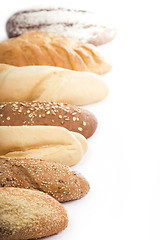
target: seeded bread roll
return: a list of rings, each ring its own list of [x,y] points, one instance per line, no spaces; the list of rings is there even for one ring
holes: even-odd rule
[[[90,187],[86,179],[79,173],[66,166],[59,163],[51,163],[47,161],[43,160],[33,159],[6,159],[0,158],[0,187],[15,187],[31,189],[36,189],[47,193],[53,197],[60,202],[64,202],[79,199],[85,196],[88,192]]]
[[[67,37],[72,37],[77,39],[81,41],[91,43],[98,46],[99,45],[104,44],[109,42],[115,37],[116,33],[115,29],[104,25],[104,19],[100,21],[100,16],[93,13],[85,10],[81,10],[62,8],[47,8],[45,9],[33,9],[22,11],[17,12],[10,17],[7,22],[6,27],[7,33],[10,38],[18,36],[25,32],[29,31],[38,30],[46,32],[53,32],[59,35],[63,35]]]
[[[94,115],[90,112],[82,108],[75,106],[67,104],[50,102],[4,102],[0,104],[0,126],[16,126],[29,125],[33,126],[40,125],[57,126],[61,126],[66,128],[71,131],[81,133],[84,137],[89,138],[95,131],[97,127],[97,121]]]
[[[67,213],[64,207],[57,201],[52,197],[47,194],[40,191],[20,188],[5,187],[0,189],[0,240],[20,240],[40,238],[52,235],[58,233],[66,228],[68,224],[68,220]]]
[[[70,166],[75,164],[80,161],[87,150],[87,140],[81,134],[72,132],[62,127],[52,126],[0,126],[0,156],[6,158],[11,158],[11,159],[15,158],[19,159],[24,158],[30,158],[46,160],[52,162],[52,163],[57,162]]]
[[[12,38],[4,41],[0,43],[0,63],[10,64],[16,66],[42,65],[46,65],[55,66],[77,71],[84,71],[91,72],[99,74],[104,74],[111,70],[111,64],[105,61],[104,57],[99,54],[95,46],[91,44],[87,44],[71,38],[65,38],[67,37],[57,35],[53,33],[47,33],[35,31],[25,33],[16,38]]]
[[[30,101],[50,101],[67,103],[75,105],[83,105],[96,102],[104,99],[108,95],[109,91],[107,84],[101,79],[101,77],[95,74],[84,72],[78,72],[56,67],[46,66],[38,66],[16,67],[4,64],[0,64],[0,102]]]

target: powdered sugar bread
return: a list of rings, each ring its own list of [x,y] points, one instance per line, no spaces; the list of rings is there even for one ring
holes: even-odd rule
[[[58,233],[66,228],[68,224],[67,212],[63,206],[57,201],[52,197],[47,194],[37,190],[33,190],[20,188],[8,187],[0,188],[0,240],[16,240],[35,239],[44,237],[52,235]]]
[[[115,37],[116,33],[116,29],[111,27],[105,26],[102,20],[100,22],[100,16],[96,15],[95,13],[84,10],[80,10],[63,8],[47,8],[45,9],[33,9],[22,11],[16,13],[9,18],[6,25],[6,29],[9,37],[16,37],[20,35],[25,32],[29,31],[38,30],[46,32],[53,32],[59,35],[63,35],[67,37],[72,37],[77,39],[81,41],[91,43],[95,45],[99,45],[104,44],[110,41]]]

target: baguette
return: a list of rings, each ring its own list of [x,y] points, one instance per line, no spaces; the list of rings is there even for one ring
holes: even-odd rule
[[[0,104],[0,126],[16,126],[29,125],[33,126],[40,125],[57,126],[61,126],[66,128],[71,131],[81,133],[86,139],[93,135],[97,127],[97,121],[95,116],[90,112],[85,109],[75,106],[67,104],[50,102],[4,102]]]
[[[88,192],[90,187],[86,179],[79,173],[66,166],[59,163],[52,163],[44,160],[34,159],[6,159],[0,158],[0,187],[15,187],[31,189],[36,189],[47,193],[53,197],[60,202],[64,202],[79,199],[85,196]]]
[[[77,71],[85,71],[100,74],[108,73],[111,69],[111,64],[105,61],[105,60],[97,51],[96,47],[93,45],[84,43],[75,39],[57,35],[53,33],[48,33],[36,31],[32,31],[23,34],[18,37],[9,39],[4,41],[0,43],[0,63],[10,64],[16,66],[42,65],[46,65],[55,66]]]
[[[28,101],[51,101],[67,103],[75,105],[83,105],[96,102],[102,100],[107,96],[109,91],[108,87],[101,77],[97,75],[92,73],[71,71],[66,69],[48,66],[38,66],[16,67],[4,64],[0,64],[0,102]]]
[[[20,240],[40,238],[52,235],[58,233],[66,228],[68,224],[68,220],[67,213],[64,207],[60,203],[50,196],[40,191],[20,188],[5,187],[0,189],[0,240]]]
[[[72,132],[62,127],[52,126],[0,126],[0,156],[7,158],[18,158],[16,159],[26,158],[43,159],[52,162],[52,163],[57,162],[70,166],[74,165],[80,161],[87,150],[87,140],[81,134]]]

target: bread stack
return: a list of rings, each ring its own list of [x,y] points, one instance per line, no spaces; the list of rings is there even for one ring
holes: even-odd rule
[[[7,34],[11,38],[0,43],[0,206],[0,239],[7,240],[29,239],[46,237],[64,230],[68,224],[67,212],[61,203],[82,198],[89,192],[89,183],[81,174],[71,168],[82,159],[88,148],[87,139],[93,135],[97,126],[97,119],[92,113],[79,106],[100,101],[107,97],[109,90],[101,75],[110,71],[112,65],[99,54],[96,46],[109,42],[114,38],[115,31],[95,22],[92,13],[85,11],[60,8],[53,9],[36,9],[19,12],[13,15],[7,22]],[[36,17],[37,23],[32,20]]]

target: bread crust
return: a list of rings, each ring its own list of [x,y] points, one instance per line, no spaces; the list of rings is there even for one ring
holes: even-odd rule
[[[6,158],[15,158],[19,159],[24,158],[30,158],[46,160],[52,162],[52,163],[57,162],[70,166],[71,166],[79,162],[87,151],[87,145],[88,147],[87,140],[81,134],[72,132],[62,127],[52,126],[0,126],[0,156]]]
[[[106,61],[98,52],[94,45],[81,42],[75,39],[57,35],[53,33],[48,33],[37,31],[31,31],[23,34],[18,37],[9,39],[4,41],[0,43],[0,63],[10,64],[16,66],[42,65],[46,65],[55,66],[77,71],[85,71],[100,74],[108,73],[111,69],[111,64]]]
[[[53,198],[47,194],[40,191],[20,188],[6,187],[0,189],[0,240],[20,240],[40,238],[52,235],[58,233],[66,228],[68,224],[68,220],[67,213],[64,207],[57,201]]]
[[[39,102],[33,101],[35,102],[4,102],[0,103],[0,126],[17,126],[28,125],[34,126],[38,125],[53,126],[59,126],[64,127],[71,131],[81,133],[86,139],[93,135],[97,127],[97,120],[95,116],[89,111],[83,108],[72,105],[60,103],[50,102]]]
[[[0,64],[0,102],[4,102],[27,101],[48,101],[61,102],[70,104],[75,105],[83,105],[103,100],[108,95],[109,91],[107,84],[103,80],[99,75],[91,73],[85,72],[79,72],[51,66],[36,66],[16,67],[9,65],[4,64]]]
[[[14,187],[32,189],[36,189],[47,193],[53,197],[60,202],[64,202],[79,199],[85,196],[88,192],[90,188],[89,184],[85,178],[81,174],[67,166],[63,165],[59,163],[52,163],[44,160],[34,159],[6,159],[0,158],[0,187]]]

